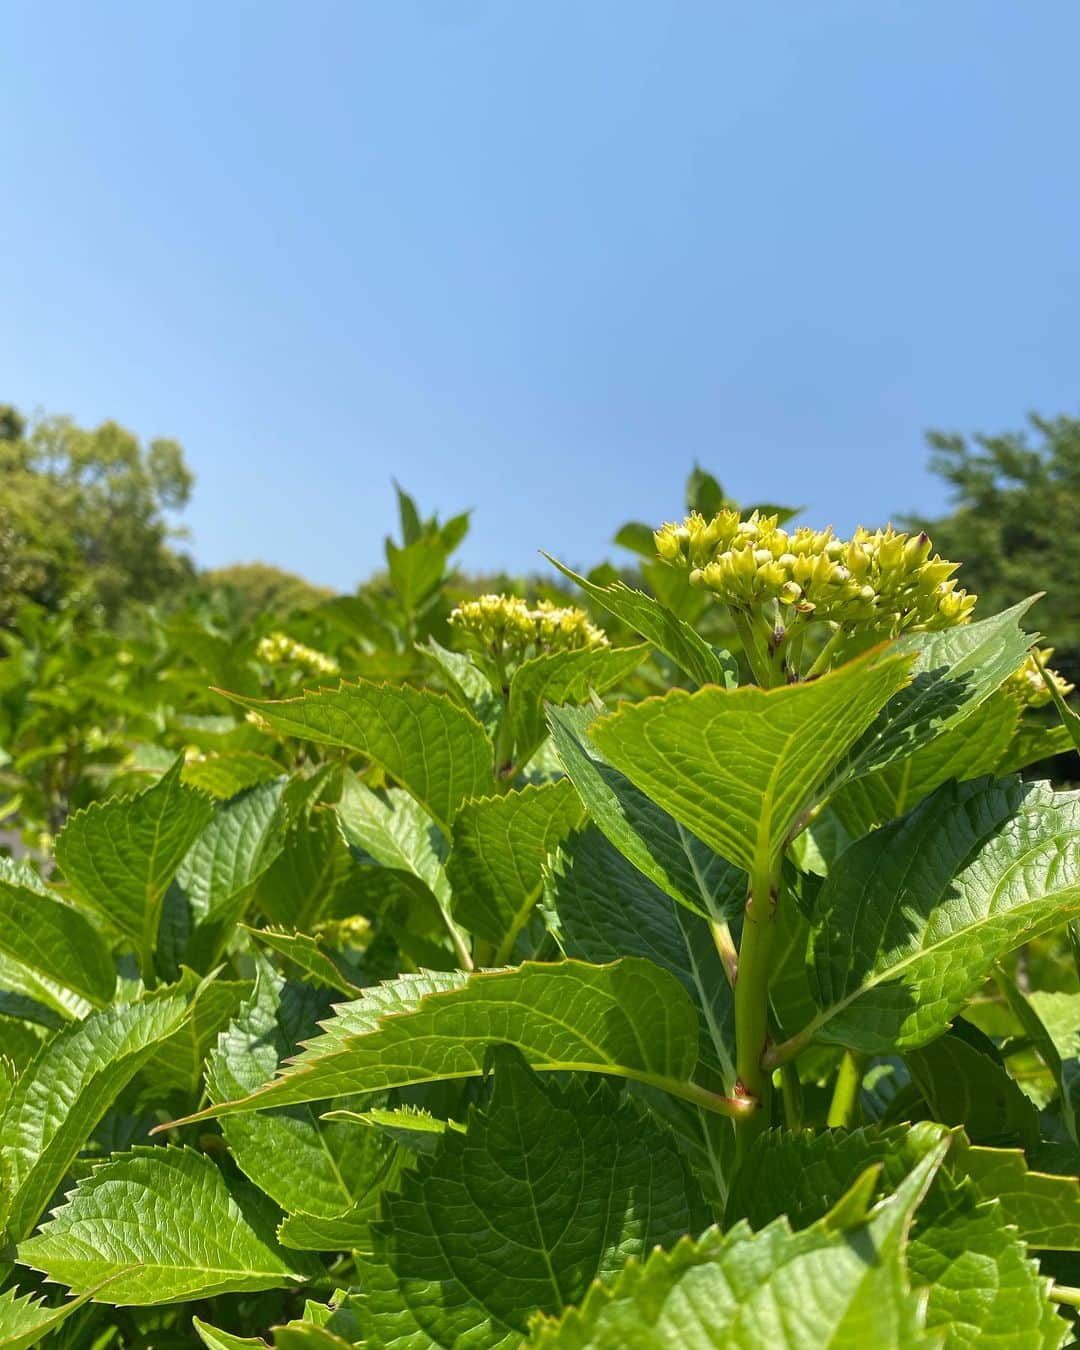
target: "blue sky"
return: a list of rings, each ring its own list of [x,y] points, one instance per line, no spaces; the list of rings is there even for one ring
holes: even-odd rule
[[[661,519],[680,510],[683,479],[696,457],[736,496],[806,503],[808,519],[844,528],[944,501],[925,468],[924,427],[1005,430],[1031,410],[1079,413],[1080,7],[1072,0],[884,0],[728,3],[723,0],[410,0],[169,4],[0,1],[0,140],[7,186],[0,221],[0,399],[180,439],[199,478],[188,519],[197,558],[207,565],[260,557],[344,588],[376,566],[393,513],[392,475],[442,513],[475,507],[465,565],[532,569],[541,547],[579,565],[598,561],[624,518]]]

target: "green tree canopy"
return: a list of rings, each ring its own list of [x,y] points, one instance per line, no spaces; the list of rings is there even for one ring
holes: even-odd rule
[[[28,425],[14,407],[0,410],[0,625],[9,625],[20,604],[30,600],[50,610],[73,608],[112,621],[128,600],[156,600],[188,584],[194,575],[191,560],[171,547],[176,534],[164,513],[181,509],[187,503],[194,480],[178,442],[156,438],[144,447],[135,435],[111,420],[86,430],[67,417],[46,417]]]
[[[234,589],[242,598],[246,617],[251,618],[263,612],[269,612],[278,615],[287,615],[297,610],[307,610],[334,596],[333,590],[315,585],[302,577],[268,563],[252,562],[233,564],[203,572],[200,581],[211,588],[219,586]]]
[[[1032,414],[1027,430],[991,435],[928,434],[932,469],[951,485],[953,512],[939,519],[916,518],[912,523],[927,530],[942,555],[963,561],[961,584],[978,593],[980,613],[994,613],[1037,591],[1047,591],[1034,616],[1049,642],[1055,647],[1054,665],[1074,682],[1080,680],[1080,552],[1074,544],[1076,524],[1080,517],[1080,419],[1064,415],[1051,419]]]

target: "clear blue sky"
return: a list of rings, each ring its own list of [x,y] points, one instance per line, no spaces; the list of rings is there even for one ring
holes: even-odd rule
[[[432,509],[476,508],[466,565],[531,569],[541,546],[577,564],[597,561],[626,517],[658,520],[680,510],[683,477],[697,457],[737,496],[807,503],[808,518],[845,528],[944,500],[925,468],[924,427],[1007,429],[1029,410],[1080,412],[1080,5],[1074,0],[743,0],[352,0],[336,3],[0,0],[0,147],[7,186],[0,218],[0,399],[180,439],[199,478],[188,521],[205,565],[260,557],[345,588],[376,566],[393,511],[392,473]]]

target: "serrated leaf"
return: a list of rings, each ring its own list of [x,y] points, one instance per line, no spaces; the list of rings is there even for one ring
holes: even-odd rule
[[[910,658],[876,649],[812,682],[768,690],[751,687],[731,690],[709,687],[692,694],[679,690],[635,704],[624,703],[613,713],[597,719],[590,728],[591,738],[609,761],[657,804],[735,866],[760,874],[773,868],[797,819],[815,802],[831,772],[893,694],[907,682]]]
[[[981,1144],[1021,1143],[1034,1145],[1039,1139],[1039,1120],[1035,1106],[1001,1064],[960,1036],[946,1034],[917,1049],[908,1051],[905,1058],[914,1080],[930,1107],[934,1119],[946,1125],[962,1125],[971,1141]]]
[[[504,710],[502,701],[487,676],[469,654],[450,650],[440,645],[434,638],[429,636],[426,645],[416,644],[417,651],[431,662],[461,695],[472,714],[482,725],[489,737],[493,738]]]
[[[194,983],[189,979],[180,984],[146,995],[139,1003],[119,1004],[90,1014],[84,1021],[65,1027],[46,1043],[12,1088],[0,1124],[0,1150],[9,1191],[2,1219],[9,1237],[19,1241],[33,1228],[42,1210],[78,1152],[114,1099],[155,1051],[155,1047],[175,1032],[189,1015]]]
[[[627,623],[667,656],[692,680],[701,685],[716,684],[725,685],[738,681],[734,661],[722,659],[696,631],[692,626],[677,617],[652,597],[619,581],[606,586],[596,585],[570,570],[545,553],[549,561],[600,605]]]
[[[449,1129],[464,1133],[465,1127],[457,1121],[441,1119],[420,1108],[412,1107],[374,1108],[361,1112],[339,1109],[325,1113],[322,1119],[347,1120],[358,1125],[382,1131],[389,1138],[414,1152],[428,1154],[435,1153],[443,1136]]]
[[[180,1110],[185,1109],[200,1096],[205,1061],[218,1035],[253,989],[252,981],[215,979],[204,984],[190,1011],[190,1015],[174,1033],[158,1045],[137,1076],[138,1100],[143,1106],[159,1109],[167,1106]]]
[[[916,1217],[908,1251],[908,1269],[914,1284],[929,1291],[927,1326],[941,1331],[949,1348],[975,1343],[984,1335],[991,1341],[1015,1331],[1017,1345],[1052,1346],[1059,1342],[1042,1334],[1060,1326],[1047,1299],[1047,1280],[1040,1278],[1003,1204],[983,1194],[965,1172],[966,1139],[953,1138],[948,1155]],[[744,1217],[756,1228],[784,1213],[795,1226],[818,1223],[849,1186],[851,1176],[873,1166],[882,1168],[877,1188],[880,1194],[899,1184],[910,1169],[944,1145],[944,1132],[939,1125],[921,1124],[913,1128],[790,1133],[773,1131],[757,1139],[736,1179],[729,1201],[727,1222]]]
[[[21,1294],[15,1289],[8,1289],[0,1294],[0,1350],[34,1350],[75,1311],[86,1303],[93,1295],[101,1292],[109,1286],[98,1285],[76,1298],[56,1306],[48,1306],[40,1296],[31,1293]]]
[[[1080,1247],[1080,1181],[1074,1176],[1054,1175],[1029,1169],[1023,1152],[1018,1149],[997,1149],[964,1145],[953,1150],[956,1163],[972,1180],[982,1198],[999,1200],[1004,1221],[1016,1228],[1018,1235],[1029,1248],[1078,1251]]]
[[[56,856],[65,877],[80,898],[133,939],[144,956],[152,949],[157,933],[165,894],[184,857],[212,814],[211,800],[181,782],[182,757],[177,759],[171,769],[152,787],[135,798],[116,798],[97,803],[71,817],[56,840]]]
[[[1034,602],[1035,596],[989,619],[936,632],[907,634],[890,644],[889,651],[912,659],[910,684],[895,695],[857,741],[837,771],[834,786],[874,773],[905,757],[964,720],[1012,674],[1023,661],[1033,640],[1019,629],[1019,621]]]
[[[622,773],[606,763],[589,738],[589,729],[598,716],[593,709],[549,708],[549,722],[552,738],[567,775],[574,785],[592,821],[623,856],[670,897],[708,921],[723,922],[741,911],[746,898],[747,881],[745,873],[727,862],[636,787]]]
[[[580,799],[567,778],[540,786],[530,786],[502,795],[465,802],[454,821],[451,849],[446,868],[453,894],[452,909],[455,920],[473,934],[496,945],[495,965],[512,955],[515,940],[542,891],[544,864],[550,852],[580,824],[584,814]]]
[[[340,800],[335,807],[344,838],[352,848],[360,850],[383,867],[411,872],[425,884],[441,907],[449,908],[450,886],[445,874],[446,843],[433,819],[421,805],[400,789],[389,789],[383,797],[372,791],[352,772],[345,772]]]
[[[591,693],[599,694],[621,682],[638,667],[648,654],[647,644],[619,649],[604,647],[542,654],[520,664],[511,675],[508,710],[513,736],[517,766],[524,767],[545,736],[544,704],[581,703],[588,699]]]
[[[343,682],[337,690],[308,691],[300,698],[278,701],[257,700],[230,694],[231,700],[260,714],[277,732],[363,754],[381,767],[423,805],[447,834],[459,804],[469,797],[489,794],[494,790],[492,745],[478,721],[446,696],[408,686],[377,685],[362,680],[352,684]]]
[[[243,1172],[284,1210],[331,1218],[351,1208],[366,1194],[372,1177],[386,1151],[378,1137],[342,1124],[320,1121],[318,1111],[306,1104],[271,1113],[250,1112],[226,1118],[222,1127],[233,1157]],[[208,1058],[206,1088],[213,1102],[229,1101],[253,1092],[271,1076],[280,1061],[316,1030],[318,1017],[326,1011],[326,1001],[308,986],[284,981],[264,959],[258,966],[255,988]]]
[[[594,1286],[580,1309],[570,1309],[557,1324],[541,1323],[535,1329],[534,1344],[547,1350],[640,1350],[659,1345],[739,1346],[749,1350],[820,1350],[860,1350],[868,1344],[908,1347],[935,1343],[924,1335],[922,1300],[908,1289],[903,1257],[908,1229],[945,1150],[943,1145],[916,1166],[897,1191],[867,1216],[868,1182],[872,1193],[873,1172],[860,1178],[831,1214],[803,1232],[793,1232],[784,1218],[753,1234],[744,1223],[724,1234],[713,1228],[696,1242],[684,1238],[669,1252],[657,1250],[643,1263],[630,1262],[612,1287]]]
[[[271,923],[310,932],[334,902],[337,892],[347,888],[356,869],[354,860],[341,836],[334,813],[320,808],[303,817],[285,831],[280,853],[256,881],[252,892],[251,907]]]
[[[491,1044],[513,1043],[537,1070],[593,1072],[638,1080],[722,1112],[730,1105],[689,1081],[698,1055],[698,1014],[676,978],[643,959],[628,958],[604,967],[572,961],[547,964],[528,962],[507,971],[406,975],[350,1004],[339,1005],[322,1031],[276,1080],[245,1096],[187,1118],[191,1120],[420,1083],[480,1076]]]
[[[221,800],[229,799],[250,788],[272,780],[282,774],[281,766],[268,756],[252,751],[235,750],[217,754],[206,755],[186,762],[182,772],[183,781],[190,786]]]
[[[818,1039],[874,1053],[923,1044],[940,1034],[1004,952],[1080,914],[1080,794],[1055,794],[1042,784],[979,781],[944,785],[907,815],[850,846],[837,861],[820,891],[813,918],[811,986],[820,1011],[799,1039]]]
[[[110,1276],[109,1302],[146,1306],[209,1297],[222,1293],[277,1288],[296,1283],[308,1273],[297,1257],[280,1246],[274,1237],[274,1208],[239,1177],[230,1184],[210,1158],[186,1148],[143,1148],[113,1158],[78,1185],[68,1200],[36,1236],[20,1244],[18,1260],[80,1293]]]
[[[17,992],[40,997],[67,1017],[84,1014],[91,1007],[108,1003],[116,986],[116,972],[107,944],[84,916],[45,892],[0,879],[0,954],[25,974],[7,986]]]
[[[376,1261],[359,1312],[365,1343],[373,1348],[399,1345],[407,1329],[434,1346],[470,1345],[480,1349],[518,1343],[534,1310],[556,1313],[586,1292],[592,1279],[613,1279],[627,1259],[701,1230],[710,1216],[699,1189],[668,1133],[606,1085],[541,1083],[516,1052],[506,1046],[494,1053],[494,1090],[488,1107],[471,1115],[466,1134],[445,1133],[435,1154],[421,1159],[383,1203],[383,1221],[374,1227]]]
[[[862,776],[839,790],[830,798],[830,806],[853,838],[884,822],[902,815],[948,779],[965,780],[1001,772],[998,766],[1014,738],[1020,711],[1016,700],[1000,692],[990,696],[956,726],[939,735],[907,757],[875,773]]]
[[[299,967],[312,982],[344,994],[349,997],[357,997],[362,988],[351,979],[333,952],[324,947],[318,938],[302,933],[281,932],[271,929],[248,929],[257,940]]]

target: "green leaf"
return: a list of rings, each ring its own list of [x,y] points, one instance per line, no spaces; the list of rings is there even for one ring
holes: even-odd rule
[[[1039,1119],[1035,1106],[1001,1064],[961,1036],[947,1034],[918,1049],[908,1051],[905,1058],[914,1080],[930,1107],[934,1119],[946,1125],[962,1125],[970,1139],[981,1144],[1020,1142],[1034,1145],[1039,1139]]]
[[[599,694],[620,683],[637,668],[649,653],[648,645],[642,644],[635,647],[616,649],[606,647],[549,653],[537,656],[520,664],[511,676],[508,710],[513,736],[517,766],[524,767],[545,736],[544,704],[583,703],[593,692]]]
[[[554,1314],[585,1294],[592,1279],[613,1279],[627,1259],[701,1230],[711,1217],[700,1191],[669,1134],[607,1085],[541,1083],[513,1049],[504,1047],[494,1053],[494,1089],[488,1107],[470,1116],[467,1133],[444,1133],[435,1154],[422,1159],[383,1202],[383,1222],[375,1226],[375,1268],[359,1310],[366,1346],[396,1346],[409,1331],[429,1345],[491,1347],[517,1343],[535,1309]]]
[[[185,763],[181,776],[185,783],[218,799],[229,799],[250,788],[272,780],[282,774],[281,766],[268,756],[251,751],[236,750],[224,753],[207,755]]]
[[[372,791],[351,771],[344,775],[341,797],[335,807],[345,841],[383,867],[410,872],[424,882],[441,909],[449,909],[450,885],[445,873],[446,842],[432,818],[422,806],[400,789],[389,789],[383,797]]]
[[[48,1307],[40,1296],[28,1293],[20,1294],[13,1288],[0,1293],[0,1350],[34,1350],[74,1312],[91,1298],[108,1287],[107,1282],[96,1286],[79,1297],[57,1306]]]
[[[915,1167],[897,1191],[867,1216],[866,1207],[877,1174],[864,1174],[830,1214],[803,1232],[793,1232],[783,1217],[755,1234],[743,1223],[724,1234],[714,1227],[696,1241],[684,1237],[671,1251],[655,1250],[644,1263],[630,1262],[612,1287],[595,1284],[580,1308],[568,1311],[558,1323],[537,1325],[533,1344],[546,1350],[640,1350],[653,1346],[738,1346],[750,1350],[820,1350],[862,1350],[868,1344],[908,1347],[935,1343],[924,1336],[923,1300],[908,1289],[904,1260],[908,1229],[945,1150],[942,1144]]]
[[[728,863],[637,788],[625,776],[607,764],[589,739],[588,731],[597,718],[594,710],[549,708],[549,720],[552,738],[564,767],[594,823],[621,854],[670,897],[706,920],[722,922],[741,911],[746,898],[747,882],[745,873]]]
[[[337,690],[306,691],[303,697],[279,701],[256,700],[229,693],[231,700],[260,714],[279,733],[360,753],[379,765],[427,809],[447,835],[454,815],[464,799],[494,792],[492,745],[477,719],[446,696],[408,686],[377,685],[362,680],[352,684],[342,682]]]
[[[139,1003],[119,1004],[90,1014],[84,1021],[65,1027],[46,1044],[13,1086],[0,1121],[0,1150],[8,1193],[3,1218],[8,1236],[17,1241],[31,1231],[42,1210],[82,1146],[113,1101],[160,1044],[179,1029],[189,1015],[194,983],[190,978],[180,984],[146,995]]]
[[[235,1013],[239,1005],[252,992],[252,980],[212,979],[204,983],[190,1011],[190,1015],[175,1032],[156,1047],[151,1057],[140,1070],[137,1079],[138,1101],[143,1108],[185,1110],[201,1095],[205,1060],[220,1033]]]
[[[692,680],[700,685],[737,683],[737,671],[734,662],[717,654],[691,625],[678,618],[652,597],[619,581],[606,586],[596,585],[567,568],[549,555],[543,554],[550,562],[601,606],[627,623],[667,656]]]
[[[291,933],[268,929],[247,929],[257,940],[296,965],[316,984],[342,993],[351,998],[361,993],[361,987],[353,981],[335,953],[323,946],[319,938],[302,933]]]
[[[1019,621],[1034,602],[1035,596],[989,619],[937,632],[907,634],[890,644],[889,651],[912,659],[912,682],[894,696],[852,748],[836,775],[836,785],[882,770],[893,761],[904,758],[964,720],[1012,674],[1023,661],[1033,640],[1019,629]]]
[[[813,918],[811,986],[820,1012],[798,1037],[804,1043],[812,1038],[874,1053],[923,1044],[940,1034],[1004,953],[1080,914],[1080,794],[1055,794],[1042,784],[979,781],[942,786],[907,815],[850,846],[837,861],[820,891]]]
[[[223,1132],[238,1167],[285,1211],[332,1217],[349,1209],[366,1193],[371,1176],[386,1151],[379,1138],[338,1123],[321,1121],[312,1106],[302,1105],[271,1113],[250,1112],[223,1120]],[[294,1051],[302,1040],[316,1031],[318,1017],[325,1009],[325,1001],[306,985],[285,982],[264,959],[258,964],[255,989],[210,1056],[206,1076],[207,1092],[214,1103],[249,1095],[272,1076],[280,1060]]]
[[[68,882],[83,901],[110,919],[120,930],[133,939],[144,956],[150,952],[156,939],[165,894],[183,859],[212,814],[212,803],[202,794],[181,783],[182,756],[154,786],[133,799],[113,798],[72,815],[56,840],[56,858]]]
[[[257,879],[251,898],[251,907],[273,923],[309,932],[331,907],[338,892],[347,889],[356,870],[355,863],[341,836],[334,813],[321,808],[304,815],[285,831],[281,852]]]
[[[210,1297],[222,1293],[279,1288],[299,1282],[309,1271],[274,1239],[275,1213],[265,1200],[239,1177],[230,1184],[210,1158],[186,1148],[140,1148],[113,1158],[80,1184],[39,1234],[19,1245],[18,1260],[79,1293],[113,1276],[108,1299],[118,1304],[154,1305]]]
[[[1062,1176],[1029,1170],[1022,1150],[968,1146],[961,1141],[953,1151],[957,1167],[971,1178],[982,1198],[995,1199],[1000,1203],[1004,1222],[1014,1227],[1019,1237],[1029,1248],[1079,1251],[1080,1247],[1080,1181],[1074,1176]]]
[[[996,1200],[979,1200],[970,1182],[957,1185],[942,1177],[920,1211],[907,1254],[908,1269],[913,1285],[928,1289],[927,1328],[943,1331],[946,1350],[982,1343],[1023,1346],[1036,1350],[1057,1350],[1069,1328],[1049,1299],[1050,1279],[1041,1276],[1022,1243],[1004,1221],[1001,1207]]]
[[[571,839],[548,872],[547,897],[556,914],[563,947],[568,956],[595,963],[611,962],[621,955],[643,956],[674,975],[694,1001],[700,1018],[704,1062],[712,1061],[729,1091],[735,1084],[733,994],[707,922],[676,903],[616,851],[594,827]]]
[[[753,687],[731,690],[709,687],[692,694],[679,690],[635,704],[626,703],[591,726],[591,737],[607,759],[655,802],[727,860],[746,871],[771,871],[799,817],[817,800],[827,778],[890,697],[907,681],[910,659],[876,649],[813,682],[768,690]]]
[[[1047,673],[1036,651],[1034,655],[1035,661],[1061,720],[1062,725],[1067,732],[1075,749],[1080,753],[1080,715],[1068,706],[1064,698],[1053,679],[1047,677]]]
[[[465,1127],[458,1122],[443,1120],[420,1108],[406,1106],[395,1108],[374,1108],[361,1112],[339,1109],[324,1114],[323,1119],[346,1120],[381,1131],[389,1138],[416,1153],[432,1154],[436,1152],[443,1135],[449,1130],[464,1132]]]
[[[416,650],[428,659],[465,701],[467,707],[484,728],[489,737],[493,739],[503,712],[502,700],[486,675],[470,654],[453,651],[441,646],[434,638],[429,636],[426,645],[416,644]]]
[[[1080,1115],[1080,994],[1073,992],[1038,990],[1028,995],[1028,1000],[1046,1033],[1052,1047],[1047,1066],[1053,1073],[1059,1089],[1062,1112],[1073,1138],[1077,1138],[1077,1122]]]
[[[4,981],[13,991],[40,998],[67,1016],[84,1014],[91,1006],[107,1004],[116,986],[116,972],[107,944],[85,917],[47,893],[0,879],[0,953],[18,967],[23,976],[14,983]]]
[[[1047,1284],[1027,1256],[1022,1233],[1010,1225],[1025,1206],[1030,1211],[1033,1194],[1025,1194],[1021,1206],[1000,1202],[965,1171],[971,1154],[996,1156],[997,1150],[971,1149],[961,1134],[953,1138],[943,1166],[917,1215],[908,1252],[909,1273],[915,1286],[929,1289],[927,1325],[943,1330],[947,1347],[976,1343],[982,1334],[991,1339],[1014,1330],[1019,1345],[1057,1345],[1057,1340],[1041,1340],[1045,1328],[1059,1327],[1047,1298]],[[943,1146],[943,1128],[924,1122],[914,1127],[792,1133],[773,1131],[759,1137],[738,1174],[729,1199],[727,1223],[743,1217],[757,1228],[784,1214],[794,1226],[817,1223],[846,1190],[852,1176],[871,1166],[881,1167],[879,1194],[900,1183],[908,1170]]]
[[[455,920],[473,934],[496,945],[495,965],[512,955],[515,940],[542,891],[544,864],[550,852],[581,824],[583,810],[580,799],[567,778],[540,786],[531,786],[499,796],[481,798],[465,803],[455,818],[447,872],[453,893],[452,909]]]
[[[335,1010],[335,1015],[278,1079],[242,1097],[187,1118],[193,1120],[420,1083],[481,1076],[489,1046],[502,1043],[514,1044],[538,1070],[594,1072],[635,1079],[722,1111],[723,1102],[689,1081],[698,1055],[698,1015],[677,978],[642,959],[630,958],[603,967],[572,961],[548,964],[527,962],[511,970],[464,975],[459,972],[405,976]]]
[[[1014,738],[1020,711],[1016,700],[1000,692],[989,697],[956,726],[938,736],[906,758],[894,762],[878,772],[856,779],[831,796],[830,805],[852,837],[858,837],[878,825],[903,814],[948,779],[965,780],[992,774],[1000,776],[999,764]]]

